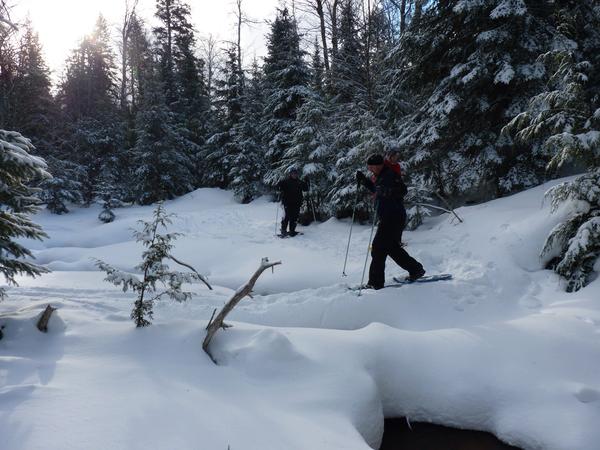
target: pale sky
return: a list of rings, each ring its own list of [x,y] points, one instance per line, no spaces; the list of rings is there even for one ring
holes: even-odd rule
[[[91,32],[99,13],[102,13],[112,27],[115,43],[118,35],[117,29],[124,12],[125,0],[13,0],[13,19],[22,20],[29,14],[34,28],[39,34],[44,50],[46,61],[53,73],[53,78],[57,79],[62,72],[65,61],[71,50],[77,46],[83,36]],[[188,0],[192,10],[192,19],[200,38],[212,34],[219,40],[235,40],[235,29],[234,0]],[[247,16],[261,23],[245,27],[242,32],[242,43],[245,64],[249,63],[255,55],[259,57],[264,56],[265,52],[264,36],[269,30],[264,20],[272,20],[280,0],[243,0],[243,9]],[[150,23],[154,25],[155,0],[139,0],[137,12]]]

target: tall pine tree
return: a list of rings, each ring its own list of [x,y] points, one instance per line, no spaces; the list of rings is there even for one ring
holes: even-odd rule
[[[194,177],[192,155],[196,153],[197,149],[195,144],[187,138],[187,132],[181,128],[175,114],[167,106],[163,86],[159,79],[159,74],[158,70],[148,72],[142,92],[140,106],[136,116],[136,142],[133,149],[135,198],[141,204],[148,204],[182,195],[192,190]]]
[[[266,100],[263,119],[261,124],[263,139],[267,147],[266,154],[270,167],[265,176],[266,184],[273,185],[283,178],[284,173],[279,162],[286,151],[290,148],[298,109],[310,94],[308,86],[310,78],[310,73],[300,46],[300,37],[295,19],[289,13],[286,8],[278,11],[267,38],[267,54],[263,69]]]
[[[96,187],[107,172],[115,172],[117,165],[116,153],[121,147],[123,139],[123,129],[119,121],[116,79],[116,69],[108,25],[105,19],[100,15],[92,34],[85,37],[79,47],[75,49],[67,62],[66,73],[60,87],[58,97],[62,111],[66,116],[70,130],[69,142],[72,160],[83,166],[86,175],[82,181],[82,194],[85,202],[90,203],[95,199]]]

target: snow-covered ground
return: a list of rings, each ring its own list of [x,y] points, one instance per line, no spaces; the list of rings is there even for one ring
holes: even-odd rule
[[[457,210],[465,223],[452,222],[447,215],[431,219],[416,232],[404,233],[409,250],[431,273],[450,272],[454,280],[364,292],[360,298],[345,286],[359,283],[370,231],[368,225],[354,228],[346,279],[341,276],[350,222],[334,220],[304,228],[304,235],[284,240],[274,237],[276,205],[261,199],[249,205],[237,205],[229,192],[204,189],[167,203],[167,210],[178,215],[171,230],[186,234],[178,240],[174,254],[208,276],[216,290],[194,287],[198,295],[186,303],[163,302],[156,306],[153,326],[137,330],[129,318],[133,297],[104,282],[90,258],[98,258],[129,271],[139,262],[141,249],[129,232],[138,219],[149,219],[152,207],[118,209],[116,222],[104,225],[97,220],[99,208],[79,209],[63,217],[41,212],[36,219],[51,237],[47,241],[31,243],[38,261],[55,271],[36,280],[22,279],[0,306],[0,325],[4,326],[4,339],[0,341],[0,449],[124,449],[298,450],[378,448],[385,417],[405,416],[409,419],[488,431],[523,449],[592,450],[600,449],[600,281],[576,293],[564,294],[557,275],[542,269],[538,256],[546,234],[566,212],[551,215],[541,202],[548,184],[511,197]],[[264,255],[284,263],[260,278],[254,298],[245,298],[229,318],[234,327],[217,333],[211,348],[221,365],[215,366],[201,348],[208,319],[256,269]],[[35,318],[48,302],[57,308],[46,336],[34,329]],[[402,272],[390,262],[388,276]]]

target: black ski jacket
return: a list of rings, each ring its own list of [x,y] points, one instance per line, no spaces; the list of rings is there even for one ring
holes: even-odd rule
[[[285,179],[278,184],[278,188],[281,193],[281,200],[284,205],[289,206],[301,206],[303,200],[303,196],[302,191],[309,191],[308,183],[298,178],[295,179],[290,177]]]
[[[374,182],[365,177],[361,183],[372,192],[376,194],[375,200],[376,200],[377,213],[380,221],[389,220],[405,220],[406,216],[406,211],[404,205],[404,197],[407,192],[406,186],[402,180],[401,176],[394,172],[391,168],[384,166],[382,170],[376,178]]]

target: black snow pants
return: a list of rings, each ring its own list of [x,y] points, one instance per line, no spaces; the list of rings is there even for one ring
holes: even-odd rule
[[[286,235],[287,231],[288,225],[289,223],[289,232],[294,233],[296,228],[301,206],[301,204],[293,203],[283,203],[285,213],[281,223],[281,233]]]
[[[402,233],[405,225],[405,216],[401,216],[396,218],[387,218],[384,220],[380,220],[372,245],[372,259],[369,271],[369,279],[368,283],[376,289],[383,288],[385,281],[385,264],[387,256],[390,256],[398,265],[411,274],[417,273],[423,268],[421,264],[409,255],[401,246]]]

